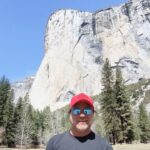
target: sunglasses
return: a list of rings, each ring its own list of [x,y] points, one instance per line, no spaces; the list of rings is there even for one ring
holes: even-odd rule
[[[82,111],[83,114],[84,112],[84,115],[89,115],[93,114],[93,109],[89,108],[85,108],[82,110],[79,108],[73,108],[71,111],[72,114],[75,115],[80,115]]]

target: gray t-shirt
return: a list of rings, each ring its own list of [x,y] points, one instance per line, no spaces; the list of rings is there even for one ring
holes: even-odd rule
[[[91,132],[87,135],[83,137],[75,137],[71,135],[69,131],[68,131],[61,134],[56,135],[51,138],[47,144],[46,150],[113,150],[110,144],[104,139],[93,132]]]

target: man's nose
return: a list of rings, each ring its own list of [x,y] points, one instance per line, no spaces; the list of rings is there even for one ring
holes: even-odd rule
[[[85,115],[82,111],[80,114],[80,117],[85,117]]]

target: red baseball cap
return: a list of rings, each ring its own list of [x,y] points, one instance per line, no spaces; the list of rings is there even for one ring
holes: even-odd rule
[[[84,102],[90,105],[93,109],[94,111],[93,99],[89,96],[83,93],[80,93],[80,94],[73,96],[70,102],[70,108],[71,108],[76,104],[79,102]]]

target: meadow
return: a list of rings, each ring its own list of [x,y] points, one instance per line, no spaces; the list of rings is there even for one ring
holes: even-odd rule
[[[144,144],[138,143],[140,144],[124,144],[118,145],[120,144],[114,145],[113,144],[113,149],[116,150],[150,150],[150,143],[148,144]]]
[[[143,144],[140,143],[136,144],[121,144],[113,145],[113,150],[150,150],[150,143],[148,144]],[[21,149],[14,148],[10,149],[12,148],[7,148],[3,147],[3,149],[1,146],[0,150],[19,150]],[[39,149],[27,149],[30,150],[46,150],[43,148]]]

